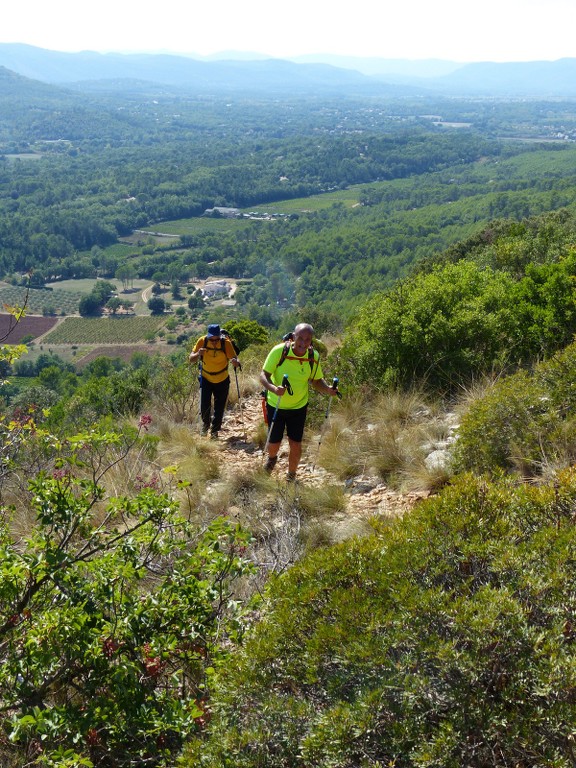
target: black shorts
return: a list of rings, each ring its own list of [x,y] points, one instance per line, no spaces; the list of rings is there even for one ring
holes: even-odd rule
[[[269,443],[277,443],[281,442],[285,429],[287,437],[295,442],[301,442],[303,437],[307,411],[307,405],[298,409],[278,409],[270,434]],[[275,408],[267,404],[268,424],[272,426],[272,421],[274,417]]]

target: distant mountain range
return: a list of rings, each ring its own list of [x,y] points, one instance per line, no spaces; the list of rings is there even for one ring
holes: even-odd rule
[[[375,96],[413,96],[417,95],[478,96],[576,99],[576,58],[514,63],[459,63],[434,59],[422,61],[318,55],[288,60],[229,52],[210,57],[197,57],[159,53],[105,54],[89,51],[66,53],[20,44],[0,44],[0,66],[33,80],[82,90],[119,89],[125,81],[153,83],[189,92],[233,95],[237,92]]]

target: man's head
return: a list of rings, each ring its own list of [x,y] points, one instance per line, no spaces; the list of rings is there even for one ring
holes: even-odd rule
[[[310,324],[302,323],[295,326],[294,333],[293,350],[295,354],[300,356],[304,354],[312,342],[313,336],[313,328]]]
[[[210,338],[220,337],[221,333],[220,325],[216,324],[212,324],[208,326],[207,331],[207,337]]]

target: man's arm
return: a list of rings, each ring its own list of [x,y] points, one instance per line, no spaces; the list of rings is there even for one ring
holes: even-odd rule
[[[280,397],[285,393],[286,389],[285,387],[277,386],[272,382],[271,376],[272,374],[262,369],[259,379],[264,388],[274,394]]]
[[[195,363],[198,359],[203,357],[203,355],[206,350],[203,344],[203,339],[200,339],[196,344],[193,351],[189,354],[189,363]]]
[[[334,396],[338,396],[338,389],[330,385],[322,378],[321,379],[309,380],[312,387],[321,393],[327,395]]]
[[[242,367],[241,366],[240,362],[237,357],[233,346],[229,339],[225,339],[225,352],[228,359],[233,364],[234,368]]]

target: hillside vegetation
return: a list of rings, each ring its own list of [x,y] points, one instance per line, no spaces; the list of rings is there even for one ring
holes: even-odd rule
[[[292,101],[198,99],[138,84],[130,92],[94,91],[92,101],[35,87],[27,93],[39,113],[10,97],[0,133],[3,151],[39,154],[34,163],[6,156],[0,163],[0,271],[23,295],[65,279],[93,280],[97,286],[78,299],[78,307],[119,312],[112,282],[141,279],[179,303],[148,317],[65,318],[51,336],[71,346],[94,329],[96,346],[105,330],[133,332],[126,344],[166,332],[166,344],[147,354],[92,356],[76,366],[49,347],[18,346],[9,331],[0,350],[0,758],[3,768],[173,768],[177,765],[212,768],[574,768],[576,711],[574,475],[575,279],[574,145],[501,141],[494,136],[549,131],[572,112],[568,104],[465,102],[296,99]],[[311,393],[302,469],[295,484],[261,469],[266,430],[260,416],[258,375],[270,346],[302,319],[314,323],[325,379],[339,378],[342,399],[328,409],[324,397]],[[199,386],[187,353],[208,322],[225,324],[241,345],[242,372],[233,376],[225,436],[209,441],[198,430]],[[241,207],[326,193],[361,183],[357,207],[335,206],[165,239],[133,232],[200,215],[209,206]],[[236,303],[206,304],[193,283],[212,274],[237,278]],[[434,107],[472,126],[453,134],[433,124]]]
[[[367,381],[374,387],[409,386],[412,381],[426,381],[429,386],[450,391],[480,376],[510,370],[561,349],[571,341],[576,330],[576,308],[574,294],[576,275],[575,249],[576,221],[572,213],[561,212],[522,222],[497,222],[470,239],[447,251],[441,258],[428,260],[414,275],[398,283],[393,289],[370,300],[358,312],[344,346],[343,355],[357,381]]]
[[[574,684],[574,594],[573,590],[575,477],[573,472],[558,477],[554,486],[535,489],[502,482],[494,485],[469,477],[463,477],[437,499],[425,503],[403,520],[377,525],[373,536],[316,552],[270,583],[260,619],[241,650],[222,668],[217,682],[209,740],[197,740],[183,764],[191,766],[365,766],[532,766],[569,766],[573,764]]]
[[[148,334],[153,333],[165,322],[163,318],[153,317],[123,317],[119,318],[109,318],[103,322],[95,318],[67,318],[46,336],[44,340],[46,344],[67,344],[82,343],[86,344],[103,343],[134,343],[145,340]]]
[[[487,222],[498,217],[520,219],[573,204],[574,149],[567,132],[573,121],[567,102],[516,104],[486,100],[376,98],[372,101],[294,96],[282,102],[264,98],[211,99],[151,91],[93,93],[89,98],[18,79],[21,107],[9,100],[15,78],[0,78],[0,96],[11,105],[0,141],[0,274],[15,284],[29,271],[32,289],[60,280],[102,277],[108,280],[129,263],[134,278],[180,284],[212,275],[254,279],[252,285],[239,293],[243,313],[269,327],[279,327],[285,308],[295,306],[318,310],[326,325],[349,317],[367,293],[387,288],[412,267],[481,230]],[[216,206],[235,207],[247,212],[288,200],[299,201],[298,209],[276,222],[251,221],[223,229],[186,227],[186,220],[201,222],[203,212]],[[307,198],[336,192],[362,184],[357,208],[337,206],[308,213]],[[54,294],[33,305],[36,313],[51,308],[69,314],[78,310]],[[168,231],[181,236],[159,242],[143,232],[162,232],[165,221]],[[437,125],[432,116],[443,115],[445,124],[464,123],[470,128],[451,129]],[[529,134],[530,138],[555,139],[542,144],[509,140]],[[119,245],[119,238],[129,239],[133,245]],[[13,158],[34,155],[34,162]],[[339,313],[330,312],[337,301]]]

